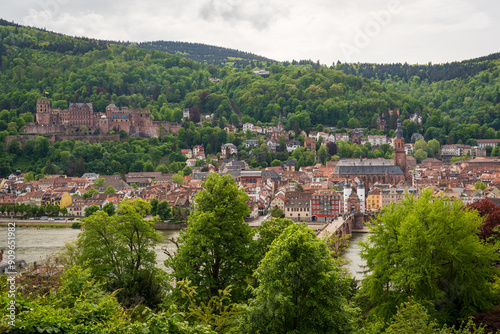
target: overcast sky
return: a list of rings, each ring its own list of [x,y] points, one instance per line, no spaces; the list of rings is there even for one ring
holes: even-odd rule
[[[329,65],[336,61],[389,63],[393,62],[424,63],[437,63],[474,58],[500,51],[500,1],[496,0],[280,0],[123,0],[117,1],[95,0],[0,0],[1,18],[21,24],[39,27],[64,34],[104,39],[140,42],[158,40],[196,42],[242,50],[278,60],[309,59]]]

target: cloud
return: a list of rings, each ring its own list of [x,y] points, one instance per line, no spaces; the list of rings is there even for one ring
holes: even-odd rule
[[[246,22],[250,23],[252,27],[260,31],[267,29],[272,23],[281,18],[289,16],[289,11],[286,5],[281,4],[277,2],[273,2],[264,0],[247,1],[241,0],[207,0],[200,9],[199,14],[200,18],[210,21],[222,20],[231,23],[232,26],[242,22]]]

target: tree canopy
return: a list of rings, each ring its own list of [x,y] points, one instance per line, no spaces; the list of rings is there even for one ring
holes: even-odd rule
[[[442,323],[454,324],[466,318],[473,312],[482,310],[491,306],[495,299],[489,283],[498,271],[492,265],[499,257],[494,246],[481,242],[476,231],[481,226],[482,220],[475,210],[462,210],[462,203],[458,201],[451,201],[443,197],[433,197],[431,189],[425,189],[418,199],[407,197],[400,203],[386,206],[376,218],[371,227],[372,234],[367,242],[361,244],[362,248],[361,255],[366,261],[369,274],[363,283],[363,292],[374,306],[370,311],[370,315],[386,321],[396,313],[396,307],[411,298],[426,307],[431,315],[435,317]]]
[[[306,224],[290,224],[277,238],[271,245],[269,250],[260,264],[255,274],[259,284],[254,293],[255,297],[250,300],[248,308],[243,316],[242,327],[245,333],[349,333],[354,331],[354,310],[348,302],[346,298],[350,288],[348,281],[332,258],[325,242],[317,238]]]
[[[180,245],[177,255],[165,264],[174,270],[173,274],[176,280],[188,280],[198,287],[198,297],[203,301],[207,301],[213,296],[217,295],[219,290],[224,290],[228,285],[233,285],[232,296],[235,300],[241,300],[246,288],[245,280],[252,274],[249,265],[251,259],[250,248],[252,240],[252,230],[244,221],[244,217],[250,212],[246,203],[248,195],[238,188],[233,178],[229,175],[220,176],[211,172],[204,183],[204,189],[195,196],[195,208],[188,218],[188,227],[185,232],[181,232],[178,240]]]

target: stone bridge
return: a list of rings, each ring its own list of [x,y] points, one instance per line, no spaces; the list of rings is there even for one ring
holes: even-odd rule
[[[373,215],[369,214],[359,213],[355,213],[340,216],[330,222],[325,224],[321,229],[316,231],[316,235],[320,238],[325,238],[334,242],[335,246],[335,250],[338,251],[338,248],[345,244],[348,235],[352,234],[352,232],[368,232],[365,222],[366,222],[372,219]]]

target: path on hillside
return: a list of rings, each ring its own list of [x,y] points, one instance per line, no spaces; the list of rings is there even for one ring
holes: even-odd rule
[[[230,99],[230,103],[232,108],[233,113],[235,113],[238,117],[241,124],[242,116],[241,111],[239,109],[236,105],[234,101],[235,100]]]

